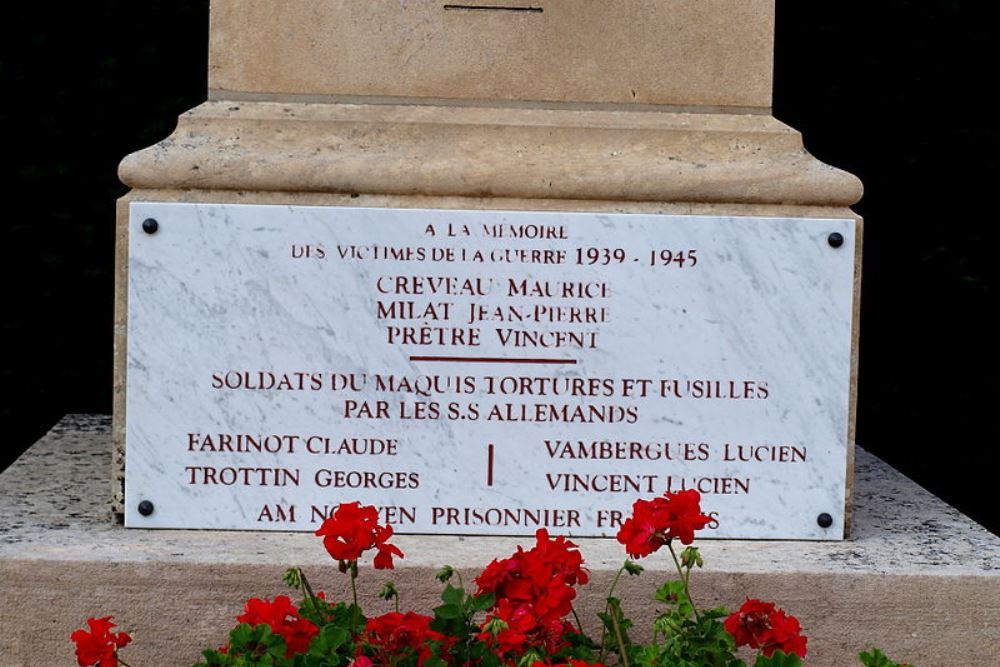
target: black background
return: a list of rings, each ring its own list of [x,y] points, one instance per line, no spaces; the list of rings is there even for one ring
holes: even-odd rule
[[[996,83],[994,33],[986,4],[980,1],[778,0],[775,116],[804,132],[807,147],[822,160],[859,175],[866,185],[866,198],[856,209],[866,217],[859,423],[859,442],[992,529],[1000,533],[1000,504],[992,499],[1000,464],[997,398],[997,337],[985,317],[996,309],[998,131],[988,103]],[[2,17],[0,52],[0,188],[0,468],[5,466],[67,412],[111,412],[114,200],[126,191],[116,179],[116,165],[125,154],[157,142],[172,130],[177,115],[205,99],[208,0],[92,0],[88,2],[6,3]]]

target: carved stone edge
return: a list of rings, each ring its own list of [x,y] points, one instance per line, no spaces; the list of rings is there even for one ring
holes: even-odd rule
[[[219,190],[542,199],[792,205],[846,207],[859,201],[864,189],[856,177],[819,161],[805,150],[799,133],[770,116],[633,111],[486,108],[361,104],[324,104],[208,101],[180,117],[176,131],[164,141],[126,157],[119,169],[121,180],[132,188]]]
[[[130,196],[126,195],[117,201],[116,210],[115,258],[114,286],[113,365],[114,363],[112,406],[113,414],[111,427],[112,445],[111,470],[111,510],[120,524],[124,522],[126,448],[125,443],[125,412],[127,352],[127,335],[129,242],[128,229]]]

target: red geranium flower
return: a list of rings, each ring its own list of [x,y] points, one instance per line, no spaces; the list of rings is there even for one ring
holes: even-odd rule
[[[504,598],[499,600],[493,611],[486,619],[477,638],[493,646],[495,651],[499,655],[512,651],[519,651],[523,649],[538,626],[538,619],[533,613],[530,604],[514,604],[508,599]]]
[[[531,667],[557,667],[561,665],[565,665],[568,667],[604,667],[603,663],[589,663],[585,661],[570,658],[564,663],[558,663],[554,666],[551,660],[541,661],[535,661]]]
[[[695,531],[702,529],[710,523],[712,519],[701,512],[699,492],[692,489],[674,493],[668,492],[662,497],[658,497],[651,500],[637,500],[633,506],[633,515],[623,523],[617,535],[618,541],[626,546],[627,553],[632,557],[639,558],[652,554],[672,539],[679,539],[684,546],[693,543]]]
[[[375,569],[394,569],[394,565],[392,559],[392,555],[403,559],[404,555],[399,548],[386,542],[393,534],[393,528],[388,525],[384,526],[376,526],[375,533],[375,546],[377,550],[377,554],[373,560],[373,565]]]
[[[536,546],[529,552],[530,558],[523,563],[525,575],[538,581],[545,579],[556,579],[568,585],[586,584],[589,579],[588,572],[583,566],[583,558],[576,544],[561,536],[550,538],[547,529],[539,529],[536,533]]]
[[[561,619],[547,619],[535,613],[534,605],[527,603],[519,604],[503,598],[483,623],[477,638],[491,646],[495,654],[502,658],[509,653],[520,654],[529,647],[540,649],[549,654],[554,654],[569,645],[565,635],[577,631],[573,626]]]
[[[342,503],[324,522],[315,534],[324,537],[323,543],[328,552],[334,559],[344,562],[356,561],[364,552],[375,547],[378,552],[374,560],[374,568],[379,569],[393,569],[392,555],[403,559],[403,552],[397,547],[386,542],[393,534],[392,526],[379,526],[377,509],[372,506],[361,506],[359,502]]]
[[[801,626],[796,618],[787,614],[772,603],[767,603],[754,599],[747,599],[738,611],[730,615],[724,622],[725,629],[734,637],[737,646],[747,646],[761,651],[764,656],[769,657],[778,650],[805,658],[807,638],[801,635]]]
[[[73,632],[70,638],[76,645],[76,653],[78,664],[82,667],[117,667],[119,663],[117,656],[118,649],[122,648],[132,641],[132,637],[125,632],[113,633],[110,629],[117,626],[109,621],[113,618],[110,616],[98,619],[92,617],[86,621],[91,631],[80,629]]]
[[[547,529],[538,529],[536,533],[536,546],[525,552],[521,546],[510,558],[492,561],[476,580],[480,592],[495,592],[498,598],[529,600],[534,599],[538,593],[550,589],[550,585],[554,582],[570,586],[587,583],[589,579],[588,571],[583,567],[583,559],[576,544],[562,537],[550,538]]]
[[[726,629],[735,639],[737,646],[750,646],[756,649],[759,645],[758,638],[762,638],[770,631],[770,616],[776,611],[776,606],[772,603],[766,603],[759,600],[748,598],[737,612],[730,615],[724,623]]]
[[[248,599],[243,614],[237,617],[237,622],[246,623],[252,626],[268,625],[273,633],[282,637],[286,644],[286,657],[306,652],[312,640],[319,632],[315,624],[298,616],[298,610],[287,596],[282,595],[275,598],[273,602],[255,598]]]
[[[505,559],[492,561],[475,580],[479,588],[480,593],[485,592],[497,592],[503,585],[514,577],[518,572],[520,568],[519,562],[513,557]]]
[[[576,545],[562,537],[551,538],[545,528],[536,531],[536,545],[527,551],[520,547],[510,558],[492,561],[476,580],[480,593],[493,592],[496,596],[496,603],[481,628],[480,639],[489,643],[496,654],[502,657],[509,652],[521,652],[528,646],[543,648],[550,653],[555,653],[566,644],[565,635],[575,629],[563,620],[572,611],[572,602],[576,597],[575,585],[587,583],[589,576]]]
[[[562,537],[551,538],[546,529],[539,529],[536,533],[536,546],[527,552],[520,547],[510,558],[492,562],[476,580],[480,592],[495,592],[498,601],[509,600],[518,604],[529,604],[540,625],[549,625],[570,613],[572,602],[576,595],[574,586],[587,583],[589,576],[583,565],[583,559],[576,545]]]
[[[446,654],[449,645],[456,640],[430,629],[429,625],[433,618],[411,612],[405,613],[392,612],[368,620],[361,638],[362,643],[371,647],[377,660],[383,665],[394,665],[402,658],[414,655],[417,659],[417,666],[421,665],[434,654],[428,642],[441,642],[441,654]],[[362,655],[354,661],[362,665],[366,659],[371,666],[371,660]]]

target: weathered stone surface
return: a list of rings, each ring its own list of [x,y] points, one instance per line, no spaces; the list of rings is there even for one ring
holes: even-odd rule
[[[799,133],[767,115],[703,114],[627,111],[587,111],[387,105],[242,103],[208,102],[181,116],[177,130],[163,142],[125,158],[120,168],[121,179],[133,188],[346,193],[493,198],[796,205],[847,207],[859,201],[863,190],[858,178],[820,162],[805,150]]]
[[[373,96],[476,100],[770,108],[774,22],[773,0],[529,0],[466,1],[451,4],[530,8],[537,11],[448,10],[448,3],[417,0],[374,2],[367,0],[297,0],[288,3],[269,0],[212,0],[210,84],[213,99],[280,99]]]
[[[345,595],[344,581],[314,537],[303,534],[268,534],[195,531],[126,531],[112,522],[104,482],[111,454],[108,418],[69,416],[0,477],[0,665],[73,665],[69,633],[92,614],[111,614],[137,637],[127,654],[135,665],[186,665],[196,660],[200,648],[220,644],[244,597],[281,593],[280,574],[287,565],[306,566],[316,584],[336,595]],[[854,654],[875,643],[921,667],[1000,664],[1000,540],[862,450],[858,451],[853,539],[844,543],[703,541],[707,567],[695,580],[695,595],[705,604],[739,605],[745,595],[772,598],[802,619],[810,639],[810,665],[816,667],[851,666]],[[397,540],[407,555],[393,575],[403,592],[406,606],[429,608],[439,589],[431,573],[443,563],[455,564],[469,576],[495,557],[511,552],[518,540],[503,538],[401,537]],[[583,617],[591,618],[623,554],[614,540],[580,540],[594,577],[579,601]],[[621,594],[640,627],[647,626],[655,608],[648,601],[653,585],[671,574],[666,559],[654,557],[646,560],[647,574],[627,581]],[[387,577],[367,570],[362,575],[363,592],[372,610],[387,608],[372,596]]]

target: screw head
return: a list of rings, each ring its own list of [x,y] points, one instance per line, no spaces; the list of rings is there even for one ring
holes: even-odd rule
[[[817,518],[817,522],[819,526],[825,529],[832,526],[834,521],[832,516],[827,513],[821,513]]]
[[[830,234],[828,238],[828,242],[831,247],[835,248],[839,248],[843,246],[845,241],[844,236],[841,234],[836,232]]]
[[[142,226],[143,231],[148,234],[155,234],[159,228],[159,224],[157,220],[152,218],[149,218],[143,221]]]
[[[154,510],[154,505],[151,501],[145,500],[139,503],[138,508],[139,513],[143,516],[147,517],[153,514]]]

